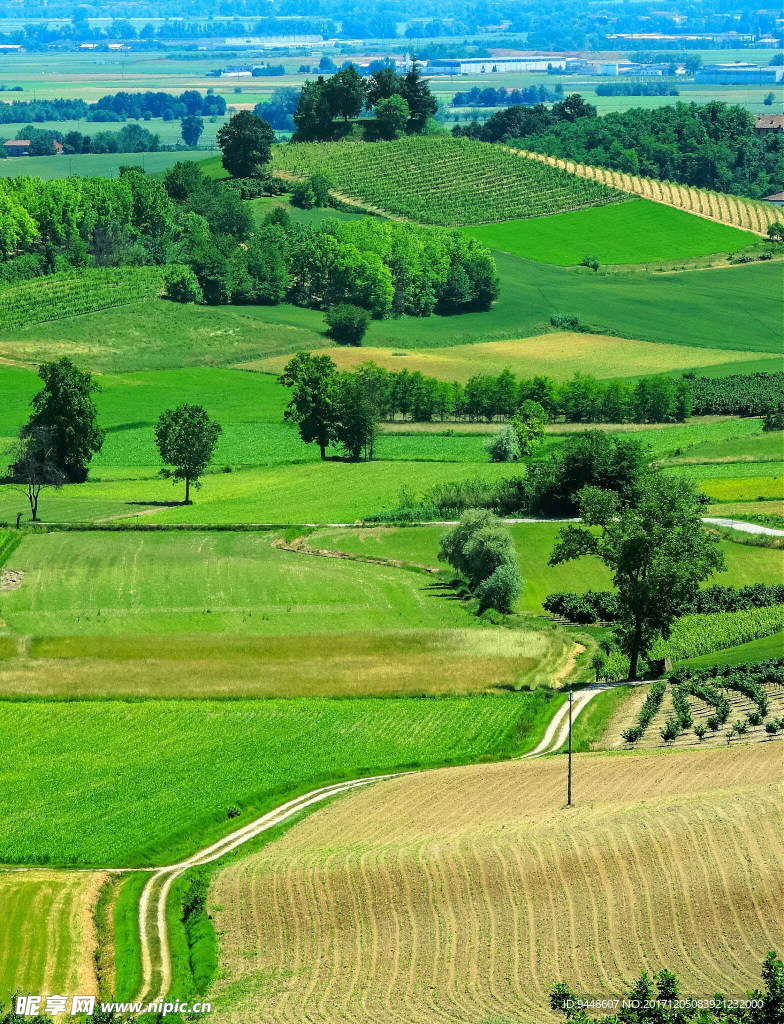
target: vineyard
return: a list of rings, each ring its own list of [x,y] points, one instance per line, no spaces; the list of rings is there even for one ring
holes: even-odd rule
[[[780,209],[769,203],[627,173],[578,163],[574,161],[548,156],[523,149],[511,148],[509,152],[625,193],[635,195],[674,207],[705,218],[752,232],[758,235],[766,235],[769,225],[784,222],[784,215]]]
[[[654,657],[669,657],[679,660],[706,654],[773,634],[784,629],[784,605],[779,604],[768,607],[754,608],[742,611],[684,616],[677,621],[670,638],[659,642],[654,649]]]
[[[64,318],[159,296],[163,290],[164,270],[159,267],[124,267],[69,271],[18,283],[0,289],[0,329],[15,328]]]
[[[763,955],[784,942],[779,915],[782,844],[779,816],[780,743],[761,743],[725,750],[617,757],[576,754],[574,811],[564,810],[564,766],[560,758],[476,766],[419,774],[381,784],[336,802],[294,826],[279,841],[220,870],[211,893],[220,941],[220,978],[213,993],[217,1024],[267,1020],[328,1024],[357,1020],[401,1024],[452,1024],[495,1020],[533,1024],[564,1019],[549,1012],[548,993],[555,982],[568,979],[581,994],[616,996],[631,976],[665,966],[679,974],[691,996],[741,992],[754,986]]]
[[[422,223],[455,226],[540,216],[620,201],[623,195],[598,181],[580,180],[562,170],[522,161],[503,148],[471,140],[411,137],[388,143],[362,143],[301,144],[276,147],[272,169],[299,178],[322,173],[332,181],[337,194],[369,204],[374,208]]]

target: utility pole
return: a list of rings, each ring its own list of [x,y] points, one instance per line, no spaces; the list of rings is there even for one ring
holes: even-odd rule
[[[572,714],[573,692],[570,688],[569,695],[568,734],[568,763],[567,786],[567,806],[572,806]]]

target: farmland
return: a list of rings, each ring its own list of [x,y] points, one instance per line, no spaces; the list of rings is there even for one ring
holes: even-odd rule
[[[693,217],[681,210],[640,199],[634,199],[626,202],[539,218],[466,228],[466,232],[489,246],[525,258],[563,266],[577,265],[587,256],[596,257],[601,264],[629,264],[686,259],[697,256],[736,251],[754,243],[757,238],[751,233]]]
[[[618,201],[618,194],[600,185],[594,185],[564,173],[541,168],[537,161],[524,162],[495,146],[463,140],[413,138],[386,143],[346,145],[341,143],[324,145],[304,144],[277,148],[273,168],[301,178],[314,173],[328,174],[338,192],[382,210],[424,223],[451,226],[481,221],[499,221],[517,217],[530,217]]]
[[[665,963],[679,974],[690,994],[739,993],[754,985],[764,951],[783,943],[776,899],[781,882],[781,838],[776,825],[781,756],[774,743],[740,749],[615,757],[576,755],[577,813],[562,807],[563,772],[558,760],[462,768],[388,782],[343,800],[300,825],[267,849],[238,861],[218,874],[213,894],[226,974],[215,989],[220,1021],[244,1021],[257,1005],[266,1016],[329,1022],[360,1011],[390,1021],[430,1020],[437,1011],[447,1020],[480,1020],[488,1011],[527,1024],[548,1020],[547,993],[555,980],[566,978],[582,992],[613,995],[643,966],[654,972]],[[270,908],[268,913],[247,913],[247,907]]]
[[[58,157],[27,157],[0,161],[0,178],[23,174],[50,180],[75,175],[81,177],[118,177],[120,167],[130,165],[140,166],[148,173],[163,172],[182,159],[200,160],[209,157],[208,151],[184,152],[164,152],[92,154],[76,154]],[[1,126],[4,136],[6,126]]]

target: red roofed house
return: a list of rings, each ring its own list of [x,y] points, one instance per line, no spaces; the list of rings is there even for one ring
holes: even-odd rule
[[[3,143],[3,147],[8,157],[26,156],[30,156],[30,150],[31,140],[8,140]],[[63,146],[58,140],[51,140],[55,151],[55,155],[59,155],[63,153]]]

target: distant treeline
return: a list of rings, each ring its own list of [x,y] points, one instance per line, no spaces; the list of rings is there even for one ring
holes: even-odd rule
[[[693,414],[701,415],[732,414],[746,416],[762,415],[781,404],[784,393],[784,372],[737,374],[719,378],[698,377],[692,374],[683,375],[690,381],[693,391]]]
[[[388,371],[374,367],[381,383],[381,417],[390,420],[398,417],[415,422],[442,420],[492,421],[512,418],[523,402],[530,400],[540,404],[551,422],[561,420],[578,423],[681,422],[691,414],[691,381],[672,377],[646,377],[635,383],[620,381],[600,381],[591,376],[578,373],[569,381],[559,382],[544,376],[520,378],[507,369],[497,375],[475,374],[465,384],[439,381],[415,371]]]
[[[63,147],[63,153],[70,154],[93,153],[92,154],[157,152],[162,148],[160,136],[136,124],[126,124],[118,131],[99,131],[89,135],[76,131],[64,133],[55,129],[40,129],[31,124],[27,125],[17,132],[17,138],[30,140],[30,156],[53,156],[57,152],[53,142],[58,141]],[[0,146],[0,158],[7,157],[7,151]]]
[[[207,116],[222,116],[226,111],[226,103],[223,97],[209,92],[204,96],[196,90],[187,90],[178,96],[163,92],[150,91],[142,93],[120,92],[104,96],[92,104],[80,99],[21,100],[0,104],[0,123],[63,121],[75,120],[104,121],[119,121],[130,119],[162,118],[166,120],[180,120],[188,115]]]
[[[662,82],[647,82],[639,83],[626,82],[622,83],[607,83],[598,85],[594,91],[597,96],[679,96],[679,90]]]
[[[694,600],[681,608],[680,614],[684,615],[744,611],[754,608],[771,606],[784,603],[784,584],[769,585],[758,583],[742,587],[713,585],[699,591]],[[616,593],[608,591],[589,591],[582,593],[556,592],[549,595],[542,604],[545,610],[575,623],[586,624],[615,621],[619,616],[619,600]]]
[[[485,107],[531,105],[563,99],[563,86],[559,83],[551,90],[541,86],[531,86],[521,89],[512,89],[487,87],[482,89],[475,87],[466,92],[456,92],[451,102],[451,106],[462,107],[468,106]]]

